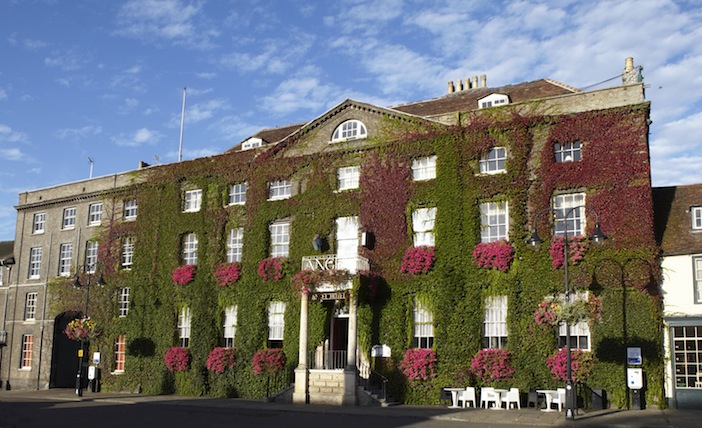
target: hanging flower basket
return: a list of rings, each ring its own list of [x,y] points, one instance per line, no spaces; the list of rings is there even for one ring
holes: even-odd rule
[[[601,319],[602,313],[602,301],[596,295],[590,295],[587,301],[578,299],[565,303],[562,298],[551,297],[539,303],[534,315],[535,322],[539,325],[547,325],[554,326],[563,323],[570,325],[583,321],[597,321]]]
[[[511,378],[515,371],[514,367],[511,364],[511,354],[509,350],[489,348],[480,350],[473,357],[471,361],[470,371],[477,377],[481,379],[486,385],[490,385],[498,381],[505,380]]]
[[[98,336],[98,332],[95,321],[89,318],[83,318],[81,319],[75,319],[69,322],[64,331],[64,333],[69,339],[77,341],[82,340],[91,340]]]
[[[420,246],[418,247],[411,247],[406,251],[402,261],[401,269],[399,270],[403,273],[418,274],[426,274],[433,267],[434,259],[434,247],[428,246]]]
[[[195,275],[196,269],[196,265],[183,265],[175,268],[173,272],[172,277],[173,282],[177,285],[186,285],[193,281]]]
[[[430,378],[436,377],[436,361],[437,363],[436,352],[432,349],[428,349],[419,348],[415,349],[410,349],[406,350],[402,361],[399,365],[399,367],[408,379],[412,381],[428,380]]]
[[[300,271],[294,275],[292,282],[293,289],[302,293],[308,294],[318,286],[325,283],[332,284],[339,284],[350,279],[348,271],[342,269],[322,270],[310,270],[306,269]]]
[[[260,261],[258,268],[258,275],[265,281],[277,281],[283,278],[284,274],[284,261],[287,259],[280,257],[274,258],[267,258]]]
[[[588,377],[591,372],[594,365],[594,359],[591,353],[582,351],[579,349],[571,349],[571,373],[572,377],[575,382],[582,382]],[[553,356],[546,359],[547,365],[557,381],[565,382],[567,378],[567,349],[564,347],[555,352]]]
[[[227,347],[215,347],[209,354],[206,364],[208,370],[221,375],[225,370],[234,368],[236,365],[235,349]]]
[[[239,278],[241,273],[241,269],[240,265],[236,262],[232,262],[230,263],[218,263],[215,269],[214,276],[216,285],[220,287],[227,287],[236,282]]]
[[[190,362],[190,356],[188,348],[180,347],[172,347],[167,350],[164,359],[165,364],[168,370],[172,372],[179,372],[187,370]]]
[[[478,266],[489,269],[495,269],[503,272],[507,272],[514,257],[514,250],[511,244],[505,240],[499,240],[494,242],[484,243],[478,243],[473,251],[473,257]]]
[[[274,375],[284,369],[286,362],[286,357],[282,349],[278,348],[276,349],[261,349],[254,354],[252,365],[253,371],[255,375],[259,375],[263,374]]]
[[[583,236],[570,236],[568,239],[568,246],[569,264],[574,265],[583,259],[586,249],[586,241]],[[564,237],[560,236],[552,238],[550,249],[550,254],[552,261],[552,266],[556,269],[561,269],[564,265]]]

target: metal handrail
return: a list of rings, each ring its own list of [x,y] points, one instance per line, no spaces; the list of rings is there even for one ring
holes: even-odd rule
[[[318,349],[310,352],[309,365],[310,369],[316,369],[331,370],[344,369],[347,365],[347,350],[326,350]]]
[[[387,390],[388,378],[373,369],[366,363],[360,363],[357,375],[357,381],[359,386],[376,395],[378,400],[387,400]]]

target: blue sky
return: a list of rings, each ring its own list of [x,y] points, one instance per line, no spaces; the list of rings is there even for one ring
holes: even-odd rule
[[[387,106],[443,96],[449,81],[486,73],[491,88],[549,77],[581,89],[617,77],[595,88],[618,85],[626,56],[644,67],[647,99],[652,102],[651,153],[653,186],[702,183],[702,0],[679,1],[651,0],[590,1],[378,0],[134,0],[116,1],[60,0],[3,0],[0,4],[0,240],[13,240],[19,192],[89,178],[89,157],[94,160],[93,177],[136,169],[138,162],[165,163],[177,161],[183,86],[187,88],[183,159],[218,154],[263,128],[309,121],[346,98]]]

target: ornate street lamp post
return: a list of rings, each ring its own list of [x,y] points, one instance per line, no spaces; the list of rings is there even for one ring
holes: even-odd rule
[[[595,243],[599,243],[607,239],[606,235],[601,231],[599,223],[599,215],[594,209],[585,205],[570,207],[563,216],[564,226],[563,234],[564,240],[563,250],[564,252],[564,277],[565,299],[566,305],[570,303],[570,292],[568,270],[568,253],[569,247],[568,240],[567,219],[577,210],[584,209],[588,209],[594,212],[596,220],[595,229],[589,239]],[[565,321],[566,338],[566,419],[571,420],[575,418],[575,390],[573,386],[572,369],[571,338],[570,325]],[[534,218],[532,234],[527,243],[532,246],[537,246],[543,242],[538,235],[536,226],[538,218],[545,212],[553,213],[556,218],[559,210],[552,208],[548,208],[538,212]],[[557,232],[554,232],[554,238]]]
[[[85,352],[84,347],[85,339],[81,335],[80,342],[80,347],[78,351],[78,356],[79,360],[78,365],[78,370],[76,380],[76,395],[80,397],[82,394],[82,377],[84,357]],[[94,271],[95,273],[96,264],[84,265],[83,269],[88,275],[87,279],[86,290],[85,305],[83,315],[84,320],[88,318],[88,312],[89,296],[91,284],[91,276]],[[79,272],[77,272],[72,286],[79,289],[83,286],[80,281]],[[101,272],[99,279],[96,283],[98,286],[102,286],[106,284]]]

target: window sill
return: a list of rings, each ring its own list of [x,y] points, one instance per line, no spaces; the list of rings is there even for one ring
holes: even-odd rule
[[[290,196],[281,196],[283,197],[279,197],[269,198],[266,200],[270,201],[275,201],[289,199],[292,197]]]

